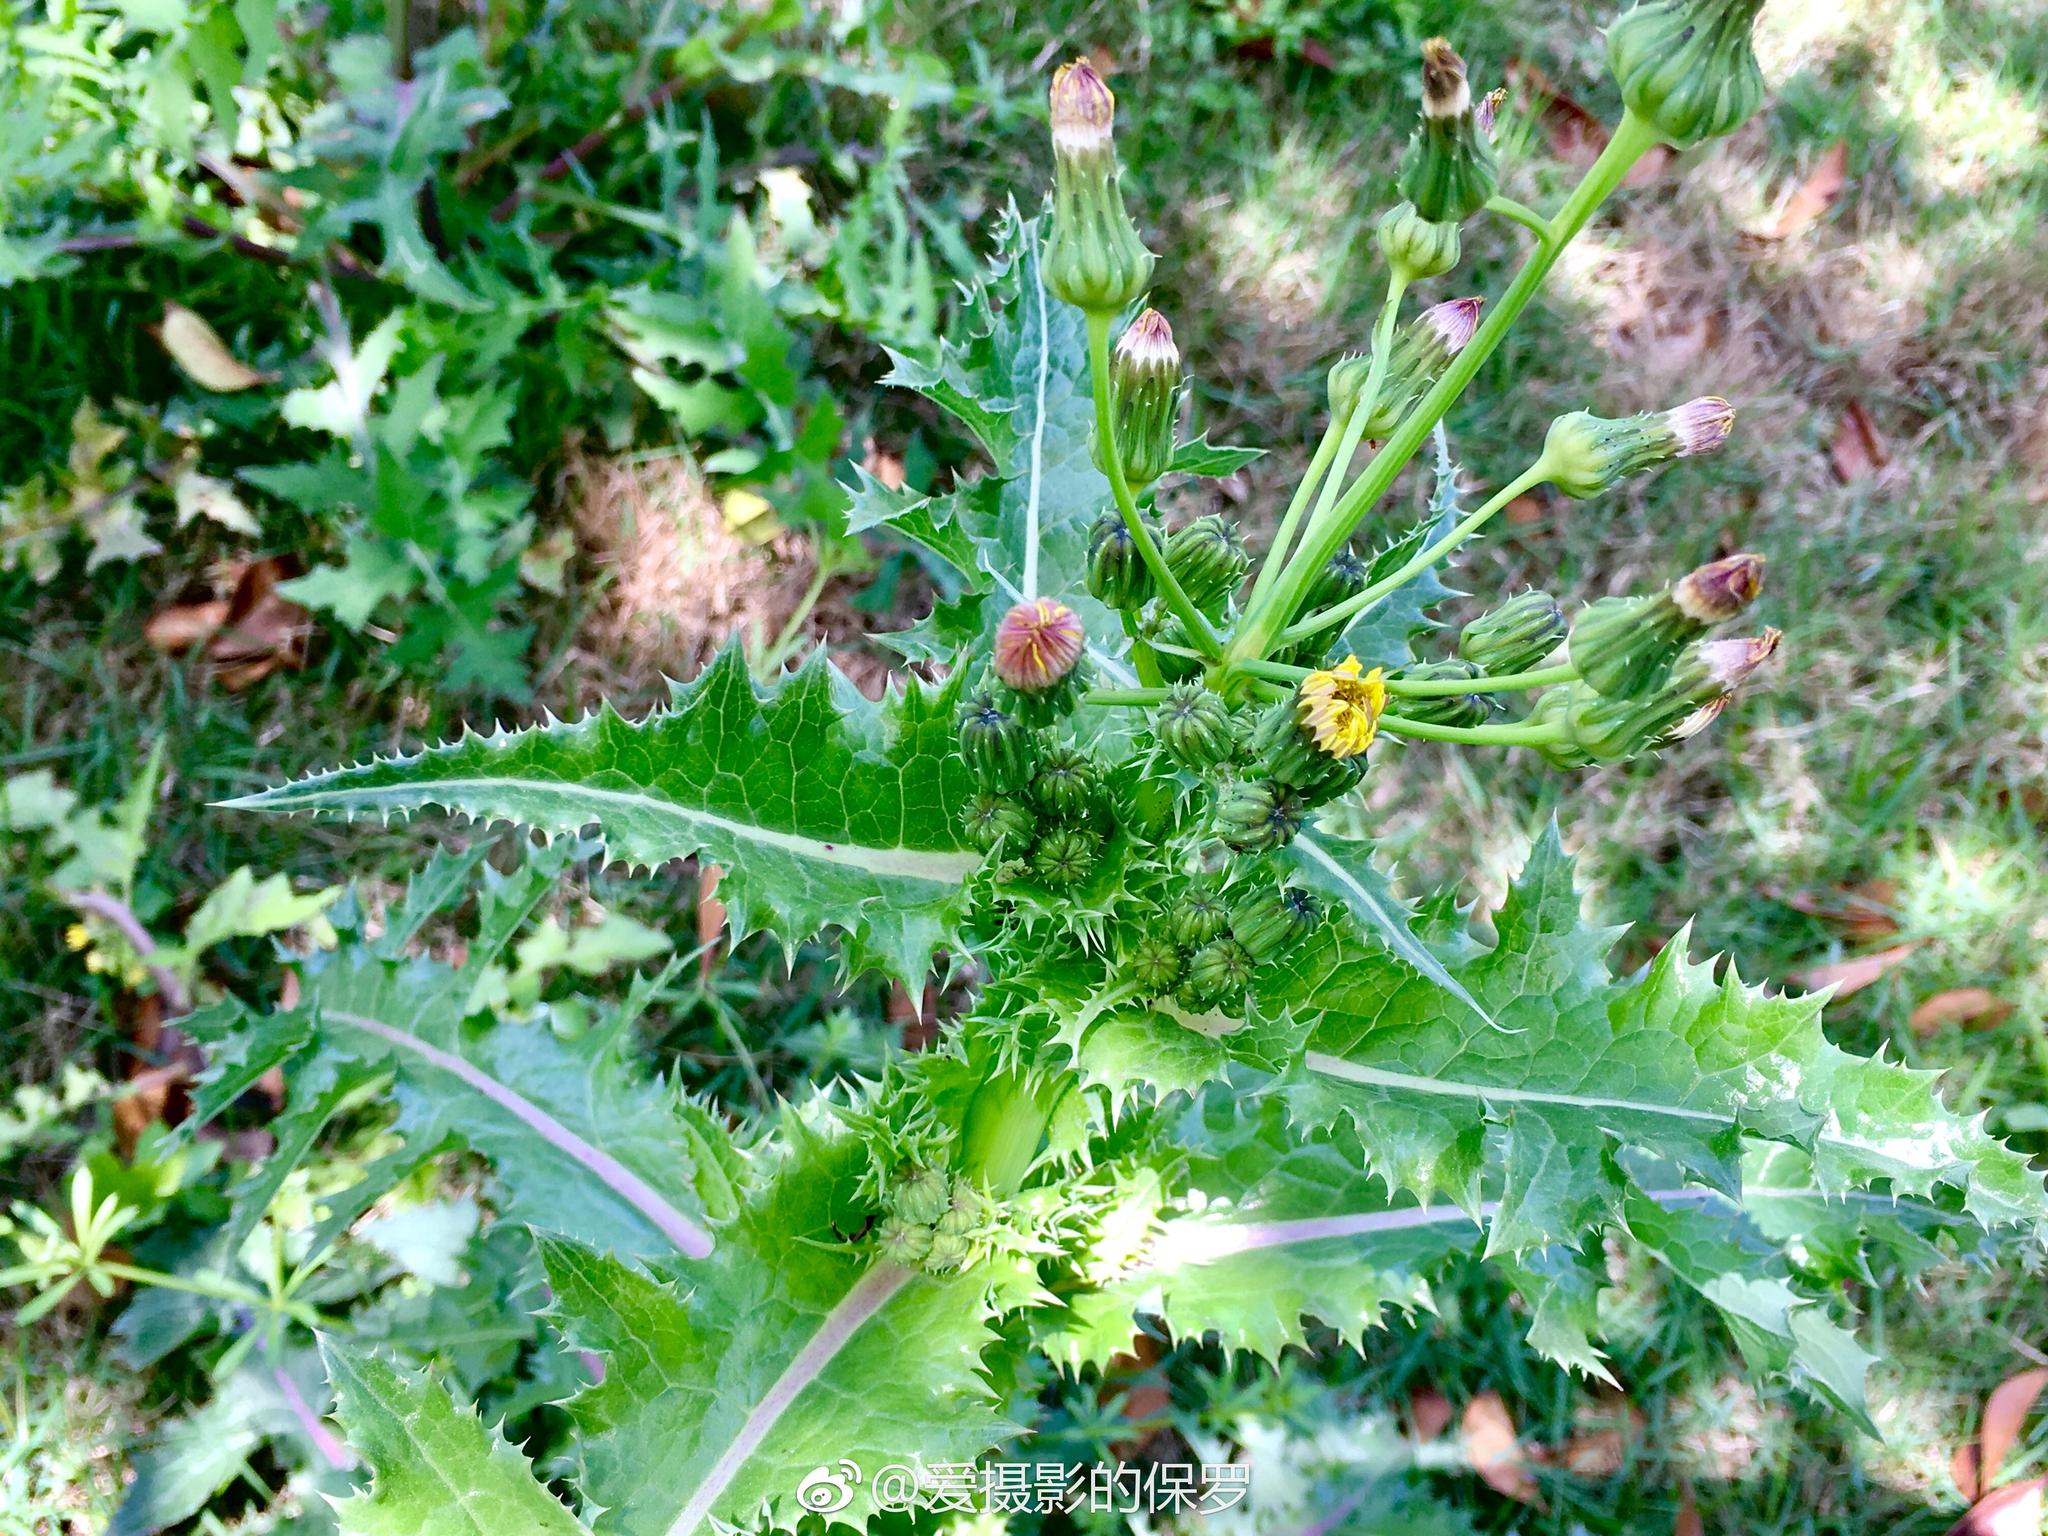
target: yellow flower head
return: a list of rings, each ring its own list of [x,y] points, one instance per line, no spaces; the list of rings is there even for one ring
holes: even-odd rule
[[[1387,697],[1381,669],[1377,667],[1361,675],[1361,665],[1355,656],[1348,656],[1334,668],[1315,671],[1300,684],[1297,700],[1299,722],[1318,747],[1333,758],[1344,759],[1363,754],[1373,741]]]
[[[71,924],[64,930],[64,939],[68,948],[74,951],[84,951],[91,942],[91,934],[85,924],[81,922]]]

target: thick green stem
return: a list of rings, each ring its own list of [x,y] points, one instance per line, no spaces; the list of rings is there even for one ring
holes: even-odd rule
[[[1375,504],[1507,334],[1565,248],[1640,156],[1659,140],[1657,132],[1626,111],[1606,147],[1547,228],[1504,293],[1422,401],[1411,410],[1359,478],[1321,521],[1311,524],[1280,578],[1257,609],[1244,615],[1225,660],[1227,664],[1266,655],[1291,620],[1316,572],[1342,547],[1365,512]]]
[[[1292,643],[1344,623],[1383,600],[1387,596],[1453,552],[1510,502],[1547,478],[1548,468],[1541,459],[1441,537],[1428,545],[1394,571],[1334,606],[1311,616],[1281,632],[1282,643]]]
[[[1485,204],[1487,210],[1521,224],[1536,233],[1539,238],[1547,238],[1550,228],[1550,221],[1541,214],[1524,204],[1504,196],[1496,195]]]
[[[1374,327],[1372,349],[1366,381],[1347,416],[1344,433],[1329,474],[1320,491],[1308,523],[1311,530],[1326,517],[1349,477],[1350,467],[1367,425],[1377,408],[1380,392],[1384,387],[1400,302],[1407,284],[1398,276],[1390,276],[1385,300]]]
[[[997,1198],[1009,1197],[1020,1188],[1038,1154],[1050,1119],[1072,1080],[1071,1074],[1061,1074],[1055,1082],[1038,1082],[1011,1071],[986,1080],[970,1100],[962,1132],[962,1168]]]
[[[1579,674],[1575,666],[1564,664],[1517,674],[1469,679],[1418,680],[1395,678],[1385,679],[1385,686],[1389,694],[1400,697],[1430,698],[1460,696],[1469,694],[1521,691],[1568,683],[1577,679]]]
[[[1135,688],[1100,688],[1091,690],[1082,695],[1079,703],[1090,706],[1147,706],[1161,702],[1167,697],[1169,690],[1164,687],[1139,687]]]
[[[1345,426],[1345,421],[1333,416],[1327,425],[1306,472],[1296,489],[1261,563],[1247,599],[1247,606],[1255,605],[1281,572],[1299,522],[1333,461]]]
[[[1238,664],[1237,670],[1240,674],[1284,682],[1297,683],[1311,675],[1313,669],[1263,660],[1249,660]]]
[[[1141,518],[1124,475],[1115,436],[1111,392],[1108,334],[1111,316],[1091,311],[1086,318],[1099,455],[1114,499],[1127,530],[1163,599],[1206,659],[1219,656],[1222,646],[1210,625],[1179,585]]]
[[[1411,720],[1391,713],[1379,716],[1379,730],[1396,736],[1477,745],[1532,746],[1563,740],[1562,725],[1537,725],[1458,727]]]

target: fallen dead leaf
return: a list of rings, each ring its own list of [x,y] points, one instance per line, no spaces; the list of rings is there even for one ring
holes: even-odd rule
[[[198,602],[174,604],[159,609],[144,625],[144,638],[155,649],[174,654],[187,650],[218,630],[226,620],[229,604],[225,599],[212,599]]]
[[[1690,1478],[1681,1475],[1679,1508],[1674,1521],[1673,1536],[1703,1536],[1703,1526],[1694,1491]]]
[[[1958,1446],[1952,1456],[1951,1472],[1958,1489],[1966,1500],[1974,1503],[1981,1493],[1980,1449],[1975,1441],[1968,1441]]]
[[[1446,1396],[1434,1389],[1425,1387],[1411,1391],[1408,1406],[1412,1433],[1418,1441],[1433,1441],[1447,1429],[1455,1413]]]
[[[1836,141],[1821,158],[1807,178],[1792,192],[1774,218],[1750,233],[1758,239],[1781,241],[1802,232],[1818,220],[1835,203],[1847,184],[1848,148],[1846,141]]]
[[[1949,1531],[1947,1536],[2040,1536],[2044,1514],[2044,1487],[2048,1487],[2048,1478],[2038,1477],[1999,1488],[1980,1499]]]
[[[1897,892],[1893,882],[1880,879],[1868,881],[1852,889],[1829,893],[1795,891],[1788,894],[1770,893],[1798,911],[1819,918],[1854,941],[1871,942],[1890,937],[1899,931],[1895,913]]]
[[[1852,397],[1844,407],[1830,451],[1831,461],[1838,478],[1845,484],[1873,477],[1890,462],[1889,450],[1862,402]]]
[[[1906,960],[1922,941],[1914,940],[1873,953],[1811,968],[1794,974],[1793,980],[1808,991],[1833,986],[1837,998],[1845,997],[1874,983]]]
[[[1610,133],[1600,119],[1569,95],[1537,64],[1519,58],[1510,61],[1505,72],[1515,95],[1536,105],[1541,126],[1552,152],[1566,162],[1580,167],[1589,166],[1607,146]],[[1639,186],[1657,179],[1676,154],[1669,146],[1660,144],[1647,151],[1629,171],[1622,185]]]
[[[164,315],[154,332],[179,369],[200,386],[212,392],[234,393],[273,381],[276,375],[253,369],[234,356],[217,332],[197,313],[174,302],[165,304]]]
[[[1614,1477],[1627,1462],[1626,1438],[1619,1429],[1607,1428],[1573,1435],[1558,1454],[1558,1464],[1564,1469],[1580,1477],[1604,1479]]]
[[[1543,1504],[1535,1477],[1526,1462],[1511,1414],[1499,1394],[1491,1391],[1479,1394],[1466,1405],[1461,1424],[1462,1446],[1475,1472],[1493,1489],[1522,1503],[1539,1507]]]
[[[1980,1432],[1980,1479],[1987,1484],[1995,1484],[2002,1464],[2016,1441],[2026,1418],[2048,1385],[2048,1368],[2034,1368],[2014,1375],[1995,1388],[1986,1400]]]
[[[306,610],[278,593],[279,585],[296,575],[296,566],[281,556],[228,565],[225,576],[226,598],[170,605],[158,610],[145,625],[145,638],[157,649],[176,655],[199,646],[222,686],[232,693],[241,691],[279,670],[303,668],[312,619]]]
[[[700,864],[698,875],[699,887],[695,917],[697,937],[701,952],[699,959],[700,979],[708,981],[717,962],[719,942],[727,924],[727,910],[716,894],[723,872],[720,865],[708,861]]]
[[[1930,995],[1915,1007],[1909,1018],[1909,1024],[1918,1034],[1931,1034],[1948,1023],[1978,1022],[1987,1027],[2003,1021],[2012,1011],[2012,1004],[1983,987],[1966,987],[1946,990]]]
[[[1512,499],[1503,511],[1508,524],[1519,526],[1530,526],[1541,522],[1545,514],[1545,505],[1542,499],[1533,493],[1525,493]]]

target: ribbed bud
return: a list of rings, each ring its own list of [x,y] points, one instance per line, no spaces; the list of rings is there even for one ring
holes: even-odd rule
[[[1761,556],[1745,553],[1701,566],[1663,592],[1647,597],[1605,598],[1587,606],[1573,622],[1569,643],[1571,660],[1590,689],[1610,697],[1640,699],[1663,685],[1684,647],[1712,625],[1731,619],[1746,609],[1760,591],[1764,563]]]
[[[981,784],[996,791],[1009,791],[1021,788],[1028,779],[1032,764],[1032,734],[1023,723],[1001,708],[992,694],[981,692],[970,698],[961,710],[956,723],[961,754]]]
[[[1172,466],[1181,390],[1181,360],[1167,321],[1157,310],[1145,309],[1122,334],[1112,355],[1110,369],[1115,440],[1126,482],[1134,492],[1152,484]],[[1095,445],[1097,465],[1107,473],[1099,443]]]
[[[1382,439],[1393,431],[1415,400],[1431,387],[1448,362],[1471,341],[1485,300],[1476,296],[1444,301],[1422,312],[1396,339],[1382,377],[1372,411],[1361,429],[1366,439]],[[1355,409],[1370,374],[1371,359],[1369,355],[1343,358],[1331,369],[1328,386],[1333,417],[1343,419]]]
[[[1147,288],[1155,258],[1146,250],[1124,206],[1119,185],[1120,173],[1113,147],[1114,96],[1088,60],[1077,60],[1055,72],[1050,97],[1055,182],[1052,225],[1043,260],[1046,286],[1061,299],[1096,314],[1114,314],[1139,297]]]
[[[1751,44],[1752,27],[1764,0],[1661,0],[1636,6],[1612,23],[1607,33],[1609,63],[1627,108],[1672,144],[1682,149],[1733,131],[1757,111],[1764,97],[1764,81]]]
[[[904,1221],[920,1225],[930,1225],[947,1209],[951,1183],[945,1173],[922,1165],[908,1164],[898,1170],[891,1179],[886,1196],[887,1209]]]
[[[1365,754],[1333,755],[1312,737],[1309,726],[1299,718],[1295,701],[1282,701],[1271,706],[1259,717],[1246,748],[1261,773],[1294,791],[1310,808],[1324,803],[1354,786],[1365,770]]]
[[[1000,621],[994,640],[994,668],[1001,681],[1021,694],[1040,694],[1051,690],[1073,673],[1085,646],[1085,632],[1079,617],[1063,604],[1042,598],[1014,605]]]
[[[1163,749],[1179,765],[1197,773],[1209,772],[1229,759],[1235,744],[1230,709],[1216,693],[1195,681],[1174,684],[1158,708],[1154,720],[1155,733]]]
[[[1250,560],[1233,527],[1221,516],[1212,514],[1189,522],[1170,534],[1164,553],[1169,569],[1195,606],[1213,615],[1241,583]]]
[[[1695,643],[1685,650],[1661,686],[1641,697],[1604,696],[1581,684],[1553,692],[1559,697],[1544,717],[1563,721],[1568,738],[1567,749],[1551,756],[1572,764],[1617,762],[1694,735],[1717,718],[1733,694],[1777,649],[1782,635],[1773,628],[1756,637]]]
[[[882,1261],[914,1269],[924,1263],[932,1247],[933,1233],[928,1225],[911,1222],[893,1215],[884,1218],[875,1228],[874,1239],[878,1256]]]
[[[1214,814],[1219,836],[1230,847],[1240,852],[1261,852],[1287,845],[1299,832],[1309,807],[1291,790],[1274,782],[1261,780],[1235,783],[1220,796]]]
[[[1078,826],[1061,826],[1048,831],[1030,857],[1029,866],[1032,875],[1048,887],[1063,888],[1083,884],[1093,873],[1101,848],[1101,838],[1091,830]]]
[[[1735,416],[1731,405],[1718,397],[1701,397],[1671,410],[1615,419],[1600,418],[1585,410],[1561,416],[1552,423],[1537,467],[1548,481],[1569,496],[1584,498],[1599,494],[1630,475],[1674,459],[1713,451],[1726,441]]]
[[[1420,125],[1410,142],[1401,167],[1399,190],[1423,218],[1433,222],[1460,223],[1482,209],[1498,188],[1498,170],[1490,140],[1478,127],[1463,61],[1442,37],[1423,44],[1423,107]]]
[[[1228,929],[1230,918],[1229,906],[1219,892],[1199,886],[1189,889],[1169,910],[1167,916],[1167,933],[1172,941],[1183,948],[1192,949],[1222,936]]]
[[[1153,636],[1161,645],[1175,647],[1176,651],[1160,650],[1155,655],[1162,677],[1169,683],[1189,681],[1198,677],[1205,667],[1198,655],[1176,653],[1192,653],[1194,641],[1176,616],[1165,614],[1159,616]]]
[[[1135,612],[1151,599],[1155,591],[1152,575],[1118,511],[1112,510],[1101,515],[1091,527],[1086,586],[1091,595],[1116,612]],[[1155,543],[1163,536],[1154,528]]]
[[[975,847],[992,852],[1017,849],[1028,845],[1037,830],[1037,821],[1030,808],[1005,794],[984,790],[971,797],[961,811],[962,832]]]
[[[941,1275],[955,1272],[965,1266],[971,1255],[971,1243],[966,1234],[935,1232],[922,1266],[928,1272]]]
[[[1328,608],[1364,590],[1370,579],[1369,567],[1366,561],[1348,547],[1332,557],[1318,573],[1303,599],[1301,607],[1304,613],[1314,613]]]
[[[1517,595],[1466,625],[1458,640],[1458,654],[1491,676],[1505,676],[1527,671],[1540,664],[1565,641],[1569,626],[1561,606],[1550,594],[1532,590]]]
[[[1455,726],[1469,726],[1484,723],[1491,715],[1493,706],[1489,696],[1483,693],[1452,695],[1397,695],[1394,700],[1399,715],[1405,719],[1428,723]],[[1399,669],[1389,675],[1391,679],[1420,682],[1454,682],[1477,681],[1483,676],[1481,669],[1472,662],[1463,658],[1419,663]]]
[[[1399,203],[1379,219],[1375,234],[1377,246],[1394,277],[1404,285],[1441,276],[1456,268],[1461,254],[1459,226],[1456,222],[1433,222],[1422,217],[1411,202]]]
[[[1245,896],[1232,908],[1230,932],[1258,964],[1268,962],[1292,948],[1319,925],[1322,915],[1319,905],[1311,894],[1295,887],[1258,890]]]
[[[1146,996],[1159,996],[1173,991],[1182,979],[1184,965],[1180,949],[1168,936],[1154,933],[1144,935],[1135,941],[1124,958],[1122,972],[1124,978]]]
[[[1240,1000],[1252,977],[1253,959],[1245,947],[1230,938],[1221,938],[1199,948],[1189,959],[1181,993],[1188,1002],[1197,1007],[1210,1008]]]
[[[1070,745],[1055,745],[1043,753],[1030,780],[1029,790],[1032,800],[1053,817],[1066,821],[1082,821],[1092,813],[1105,783],[1100,763],[1086,751]]]

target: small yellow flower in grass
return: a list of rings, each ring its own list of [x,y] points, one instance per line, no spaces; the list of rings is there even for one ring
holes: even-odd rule
[[[64,931],[64,940],[67,947],[74,952],[85,950],[92,942],[90,931],[83,922],[77,922],[69,925]]]
[[[1334,668],[1315,671],[1300,684],[1297,698],[1298,720],[1317,746],[1332,758],[1343,759],[1363,754],[1373,741],[1387,696],[1380,667],[1361,674],[1361,665],[1355,656],[1348,656]]]

